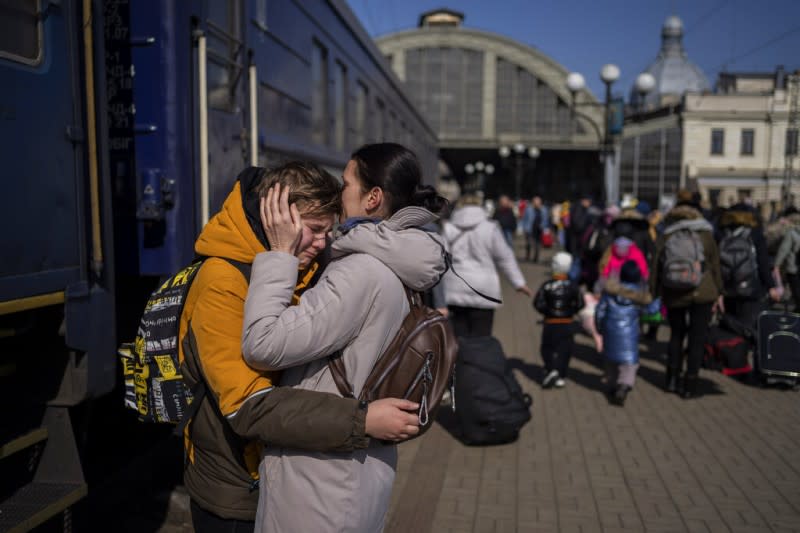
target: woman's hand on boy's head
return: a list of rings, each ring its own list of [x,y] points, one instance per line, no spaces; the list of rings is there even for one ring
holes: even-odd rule
[[[281,185],[277,184],[268,190],[267,196],[260,199],[260,215],[263,228],[271,250],[284,252],[294,255],[301,238],[303,230],[302,221],[296,204],[289,205],[288,200],[290,189],[286,186],[281,191]]]

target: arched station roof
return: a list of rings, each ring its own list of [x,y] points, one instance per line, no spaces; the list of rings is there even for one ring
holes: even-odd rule
[[[585,89],[576,95],[577,106],[574,112],[570,109],[572,96],[566,85],[567,69],[537,49],[497,34],[463,27],[458,19],[454,24],[421,24],[419,28],[386,35],[376,40],[380,50],[390,62],[395,73],[405,84],[409,95],[438,134],[441,148],[488,148],[516,142],[536,145],[544,149],[597,149],[602,142],[604,112],[601,104]]]

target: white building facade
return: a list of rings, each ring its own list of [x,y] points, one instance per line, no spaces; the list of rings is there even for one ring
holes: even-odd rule
[[[710,204],[726,206],[744,196],[750,196],[756,204],[780,204],[800,192],[797,118],[789,116],[794,98],[796,109],[799,89],[796,76],[786,76],[780,68],[776,73],[760,74],[722,74],[715,94],[686,93],[681,116],[683,135],[683,151],[682,182],[692,188],[696,187]]]

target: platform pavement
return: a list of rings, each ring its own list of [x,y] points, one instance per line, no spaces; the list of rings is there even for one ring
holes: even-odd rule
[[[398,473],[386,529],[387,533],[424,532],[683,532],[721,532],[800,531],[800,392],[763,388],[742,384],[713,371],[701,371],[701,398],[690,401],[662,392],[663,364],[668,329],[661,328],[657,342],[643,347],[638,381],[624,408],[609,405],[604,396],[599,359],[588,337],[581,336],[564,390],[542,390],[538,384],[542,373],[538,347],[541,328],[529,300],[503,285],[505,305],[496,313],[494,333],[501,341],[524,390],[534,397],[533,420],[524,427],[517,443],[492,447],[466,447],[438,424],[423,437],[400,446]],[[546,267],[521,264],[530,286],[535,289],[546,277]]]

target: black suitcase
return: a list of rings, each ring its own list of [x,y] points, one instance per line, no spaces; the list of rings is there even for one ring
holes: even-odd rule
[[[506,359],[500,342],[495,337],[460,337],[455,384],[456,414],[461,431],[461,437],[464,443],[475,445],[499,444],[511,442],[517,439],[520,428],[531,419],[532,398],[523,392]]]
[[[763,375],[797,379],[800,375],[800,314],[774,310],[768,310],[761,313],[758,319],[758,352],[759,370]]]

